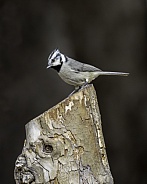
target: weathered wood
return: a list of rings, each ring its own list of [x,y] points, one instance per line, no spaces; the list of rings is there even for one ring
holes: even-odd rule
[[[18,184],[27,183],[37,184],[41,183],[56,184],[104,184],[113,184],[113,179],[110,170],[107,158],[101,124],[101,119],[96,94],[93,85],[89,85],[78,92],[69,97],[31,121],[26,126],[26,139],[22,153],[18,158],[16,162],[14,174],[16,183]]]

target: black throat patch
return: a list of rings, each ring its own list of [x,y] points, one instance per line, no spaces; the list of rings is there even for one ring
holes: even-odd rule
[[[59,73],[63,63],[61,63],[61,65],[54,66],[50,67],[52,68],[58,72]]]

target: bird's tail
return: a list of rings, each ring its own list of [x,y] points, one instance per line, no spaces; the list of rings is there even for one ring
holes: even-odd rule
[[[100,75],[113,75],[124,76],[128,76],[129,74],[130,73],[117,72],[111,72],[104,71],[100,72]]]

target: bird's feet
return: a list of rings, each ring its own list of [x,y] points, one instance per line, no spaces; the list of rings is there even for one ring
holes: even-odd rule
[[[73,93],[70,93],[68,97],[79,91],[80,87],[78,86],[79,87],[75,87],[74,91],[71,92]]]
[[[88,82],[86,82],[79,88],[82,89],[88,85]]]
[[[68,96],[70,96],[82,89],[88,85],[88,82],[86,82],[81,86],[79,86],[75,87],[75,90]]]

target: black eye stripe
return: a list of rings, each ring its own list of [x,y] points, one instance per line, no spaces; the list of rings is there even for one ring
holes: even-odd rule
[[[51,53],[50,57],[49,55],[49,59],[54,60],[58,57],[60,57],[60,53],[56,53],[58,54],[53,58],[52,57],[54,53]]]
[[[65,62],[67,62],[68,61],[66,56],[65,58]]]
[[[54,49],[56,50],[52,51],[48,58],[48,59],[55,59],[55,58],[60,56],[60,51],[59,53],[58,49]],[[54,58],[53,56],[55,54]],[[52,57],[53,57],[53,58],[52,58]]]
[[[60,56],[60,54],[59,52],[56,56],[56,57]]]
[[[61,56],[60,58],[60,62],[63,63]]]

